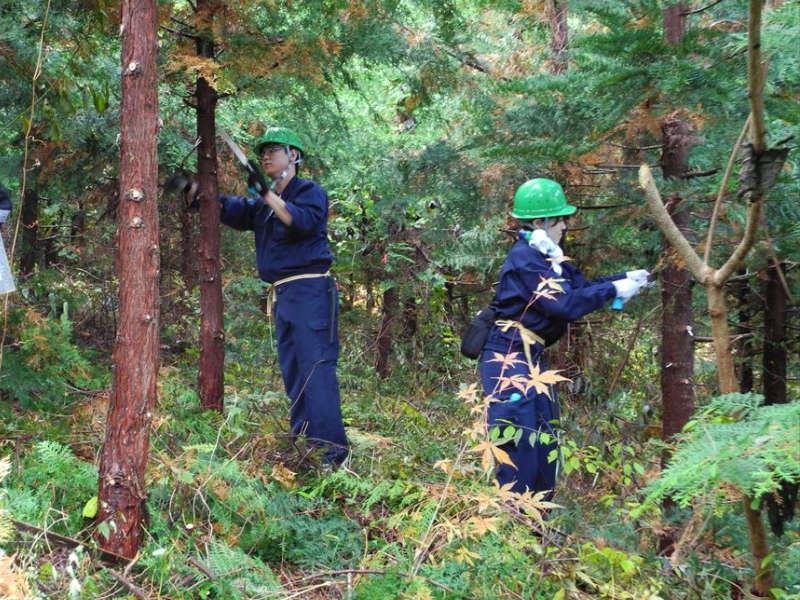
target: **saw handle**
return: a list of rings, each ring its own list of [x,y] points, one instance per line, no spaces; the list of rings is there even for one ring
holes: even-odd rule
[[[263,174],[256,164],[249,159],[246,166],[248,173],[248,191],[252,194],[262,196],[268,191],[269,187]]]

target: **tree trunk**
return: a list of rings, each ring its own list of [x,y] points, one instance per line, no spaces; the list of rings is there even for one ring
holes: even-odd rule
[[[691,275],[689,271],[682,266],[674,248],[664,239],[662,246],[665,267],[661,275],[662,288],[661,343],[661,384],[663,408],[662,418],[663,440],[668,441],[683,428],[694,412],[694,350]],[[689,129],[678,117],[670,116],[662,124],[664,150],[661,159],[662,171],[665,179],[684,178],[689,169],[688,160],[691,147]],[[691,236],[691,215],[680,197],[670,197],[665,202],[672,220],[685,237]],[[671,23],[682,31],[682,18],[676,23],[670,14],[676,7],[665,10],[664,20],[665,24]],[[668,40],[674,43],[675,33],[668,29],[666,33]]]
[[[743,499],[743,507],[747,525],[753,562],[753,567],[755,571],[754,590],[761,597],[773,597],[771,591],[774,586],[774,577],[773,568],[769,565],[761,568],[770,553],[768,540],[762,517],[761,510],[752,508],[754,499],[749,496],[745,495]]]
[[[661,275],[662,297],[661,332],[661,362],[662,438],[668,442],[681,431],[694,412],[694,348],[691,273],[681,265],[676,249],[664,238],[662,244],[662,259],[665,265]],[[689,169],[689,156],[691,148],[691,139],[688,126],[674,113],[666,117],[661,125],[664,150],[661,157],[662,173],[665,179],[684,179]],[[666,42],[671,45],[678,45],[685,33],[684,3],[680,2],[665,9],[662,16]],[[665,204],[670,217],[677,228],[688,238],[691,234],[691,215],[679,196],[666,198]],[[675,540],[670,532],[660,536],[659,547],[661,553],[668,554],[672,552]],[[664,503],[664,509],[667,513],[674,509],[674,502],[668,498]],[[662,467],[666,466],[670,454],[666,452],[662,454]]]
[[[118,226],[119,322],[113,358],[114,376],[109,403],[105,441],[100,458],[98,522],[107,527],[106,535],[98,534],[102,548],[132,559],[142,544],[146,514],[145,468],[147,463],[152,412],[156,400],[159,357],[159,262],[157,161],[158,109],[156,61],[158,48],[157,29],[157,3],[153,0],[124,0],[122,7],[122,90],[120,134],[120,202]]]
[[[412,295],[408,295],[404,301],[404,316],[402,325],[403,327],[403,337],[406,342],[413,343],[418,327],[418,308],[416,298]]]
[[[551,66],[551,73],[555,75],[559,75],[567,70],[568,64],[566,50],[568,43],[568,34],[567,19],[568,13],[567,0],[547,0],[546,8],[551,30],[551,39],[550,46],[553,53],[553,62]]]
[[[743,276],[735,285],[735,294],[737,302],[737,312],[738,322],[736,326],[736,331],[740,338],[737,342],[736,348],[739,359],[739,389],[743,394],[754,390],[754,375],[753,362],[754,354],[751,336],[752,330],[751,324],[752,312],[750,305],[750,286],[743,269],[738,273]]]
[[[33,187],[25,190],[21,211],[22,228],[21,243],[19,254],[19,271],[21,276],[24,277],[32,273],[37,263],[37,256],[39,252],[38,235],[39,205],[39,196]]]
[[[784,272],[783,265],[777,267],[772,264],[768,270],[768,280],[765,286],[764,349],[763,354],[763,371],[762,380],[765,405],[782,404],[787,403],[787,383],[786,316],[786,294],[778,269]]]
[[[704,286],[707,294],[713,341],[717,358],[719,395],[739,392],[734,363],[728,323],[725,293],[725,288],[717,286],[709,282]]]
[[[200,227],[200,362],[198,386],[202,409],[222,412],[223,407],[224,383],[224,349],[223,305],[220,260],[220,231],[215,123],[216,92],[203,77],[197,80],[197,130],[201,142],[198,149],[198,179],[201,202]],[[197,4],[198,23],[202,24],[197,40],[197,55],[208,59],[214,59],[214,44],[212,37],[215,6],[214,0],[199,0]]]
[[[376,345],[377,345],[378,354],[376,362],[376,371],[380,378],[387,378],[389,374],[389,357],[391,353],[392,343],[392,337],[391,335],[392,325],[396,322],[399,309],[399,299],[397,287],[391,287],[386,290],[383,295],[383,305],[381,323]]]

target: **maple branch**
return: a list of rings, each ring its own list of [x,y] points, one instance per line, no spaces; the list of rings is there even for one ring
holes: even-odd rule
[[[688,269],[699,282],[703,283],[711,276],[713,271],[706,265],[702,261],[686,238],[675,224],[664,205],[649,167],[645,164],[640,167],[639,176],[639,184],[645,195],[650,212],[655,222],[665,237],[685,261]]]
[[[736,157],[750,125],[752,112],[747,118],[733,149],[726,168],[714,206],[710,223],[703,263],[708,266],[710,255],[718,214],[721,206],[721,202],[725,195],[725,191],[732,172]]]
[[[748,202],[745,229],[742,239],[737,247],[726,262],[713,276],[714,285],[721,288],[742,262],[747,254],[755,243],[756,234],[760,221],[762,206],[762,201]]]

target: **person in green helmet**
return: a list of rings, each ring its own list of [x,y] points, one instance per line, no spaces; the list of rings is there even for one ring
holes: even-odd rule
[[[549,460],[550,453],[556,449],[559,412],[554,390],[546,394],[537,392],[536,387],[526,385],[533,374],[547,370],[542,360],[543,349],[564,336],[569,323],[603,307],[617,297],[625,301],[632,297],[646,284],[649,273],[645,270],[632,271],[588,282],[577,267],[563,258],[561,246],[569,218],[578,209],[568,203],[561,185],[549,179],[533,179],[520,186],[515,194],[512,215],[520,221],[519,234],[503,265],[496,293],[490,307],[494,314],[494,321],[480,356],[480,374],[485,393],[492,398],[487,417],[488,428],[512,426],[523,430],[518,442],[510,441],[502,445],[514,465],[500,464],[496,472],[497,483],[516,492],[546,492],[545,500],[552,499],[556,476],[556,462]]]
[[[338,293],[331,271],[333,257],[327,235],[329,203],[325,190],[315,182],[297,177],[297,169],[304,157],[304,146],[295,132],[284,127],[272,127],[258,142],[256,148],[269,184],[253,175],[248,183],[252,197],[220,196],[222,222],[236,229],[254,231],[257,267],[260,278],[272,285],[270,304],[275,322],[279,362],[287,395],[291,401],[290,424],[293,438],[304,436],[309,446],[320,449],[322,465],[338,466],[347,458],[348,442],[343,424],[340,395],[336,372],[339,351],[338,328]]]

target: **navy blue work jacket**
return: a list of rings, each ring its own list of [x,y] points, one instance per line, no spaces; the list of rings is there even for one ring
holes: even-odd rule
[[[295,275],[309,273],[325,273],[331,266],[333,258],[327,237],[328,197],[324,189],[312,181],[293,177],[282,192],[281,196],[293,218],[292,226],[285,226],[261,197],[249,198],[234,196],[220,196],[221,209],[220,222],[239,230],[253,230],[255,234],[256,260],[259,277],[269,283]]]
[[[521,322],[524,327],[543,337],[547,345],[555,343],[566,331],[568,324],[593,311],[601,308],[617,295],[612,281],[624,278],[626,274],[622,273],[588,282],[579,269],[568,261],[559,262],[563,272],[559,275],[554,271],[553,264],[542,252],[529,246],[526,240],[521,238],[514,245],[508,255],[501,272],[496,294],[491,304],[496,320],[511,320]],[[519,332],[512,328],[504,333],[496,325],[491,331],[483,349],[505,353],[524,350]],[[545,279],[551,281],[540,289],[540,285]]]

